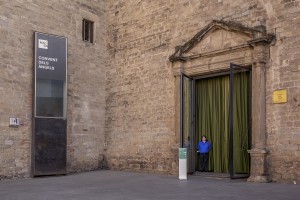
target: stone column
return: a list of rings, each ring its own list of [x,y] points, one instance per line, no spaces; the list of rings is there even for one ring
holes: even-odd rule
[[[174,152],[174,156],[176,159],[176,165],[172,166],[173,168],[173,172],[176,174],[178,174],[178,170],[179,164],[177,161],[178,161],[178,149],[180,146],[180,103],[180,85],[181,87],[180,80],[180,74],[182,66],[182,63],[180,62],[173,62],[172,64],[172,68],[174,77],[175,93],[174,92],[175,110],[175,114],[174,123],[176,142],[176,146],[172,147],[172,152]]]
[[[177,62],[172,63],[172,68],[175,79],[175,116],[175,128],[176,140],[176,144],[178,144],[178,148],[180,145],[180,97],[180,87],[181,87],[180,83],[180,79],[181,71],[183,67],[183,63],[181,61],[177,61]],[[177,147],[176,150],[178,150]]]
[[[176,73],[175,75],[174,73],[175,81],[175,127],[176,141],[176,145],[177,143],[179,148],[180,143],[180,73]]]
[[[268,177],[266,169],[266,153],[267,155],[266,146],[266,76],[265,72],[267,55],[266,54],[266,48],[265,43],[254,43],[254,60],[252,68],[252,149],[247,151],[250,153],[251,161],[250,176],[247,181],[252,182],[269,182]]]

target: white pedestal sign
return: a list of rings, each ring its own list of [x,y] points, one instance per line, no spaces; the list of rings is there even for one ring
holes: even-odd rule
[[[187,148],[179,148],[179,179],[182,180],[186,180],[187,178]]]

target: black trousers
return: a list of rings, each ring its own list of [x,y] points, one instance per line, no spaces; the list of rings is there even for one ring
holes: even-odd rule
[[[200,171],[208,171],[208,165],[209,153],[200,153],[199,156],[199,165]]]

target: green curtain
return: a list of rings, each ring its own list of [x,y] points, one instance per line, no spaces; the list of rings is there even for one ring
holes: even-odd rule
[[[249,173],[249,155],[247,151],[249,148],[249,134],[250,120],[249,116],[250,108],[250,97],[251,99],[250,92],[250,72],[239,73],[234,75],[233,111],[233,163],[234,173]]]
[[[197,80],[195,87],[196,105],[196,144],[201,139],[201,135],[206,135],[208,139],[212,144],[212,148],[209,157],[209,170],[220,173],[225,173],[229,172],[229,141],[230,137],[229,126],[230,120],[229,122],[230,113],[229,109],[230,97],[230,79],[229,75],[214,77]],[[248,146],[248,131],[249,97],[249,72],[234,74],[234,97],[233,101],[234,135],[234,168],[236,173],[247,173],[249,170],[249,157],[247,152]],[[198,156],[196,159],[196,169],[199,169]]]

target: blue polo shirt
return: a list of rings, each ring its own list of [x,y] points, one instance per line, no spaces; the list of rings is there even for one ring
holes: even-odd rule
[[[197,150],[201,153],[208,153],[210,151],[211,145],[209,141],[203,142],[204,141],[200,141],[197,146]]]

